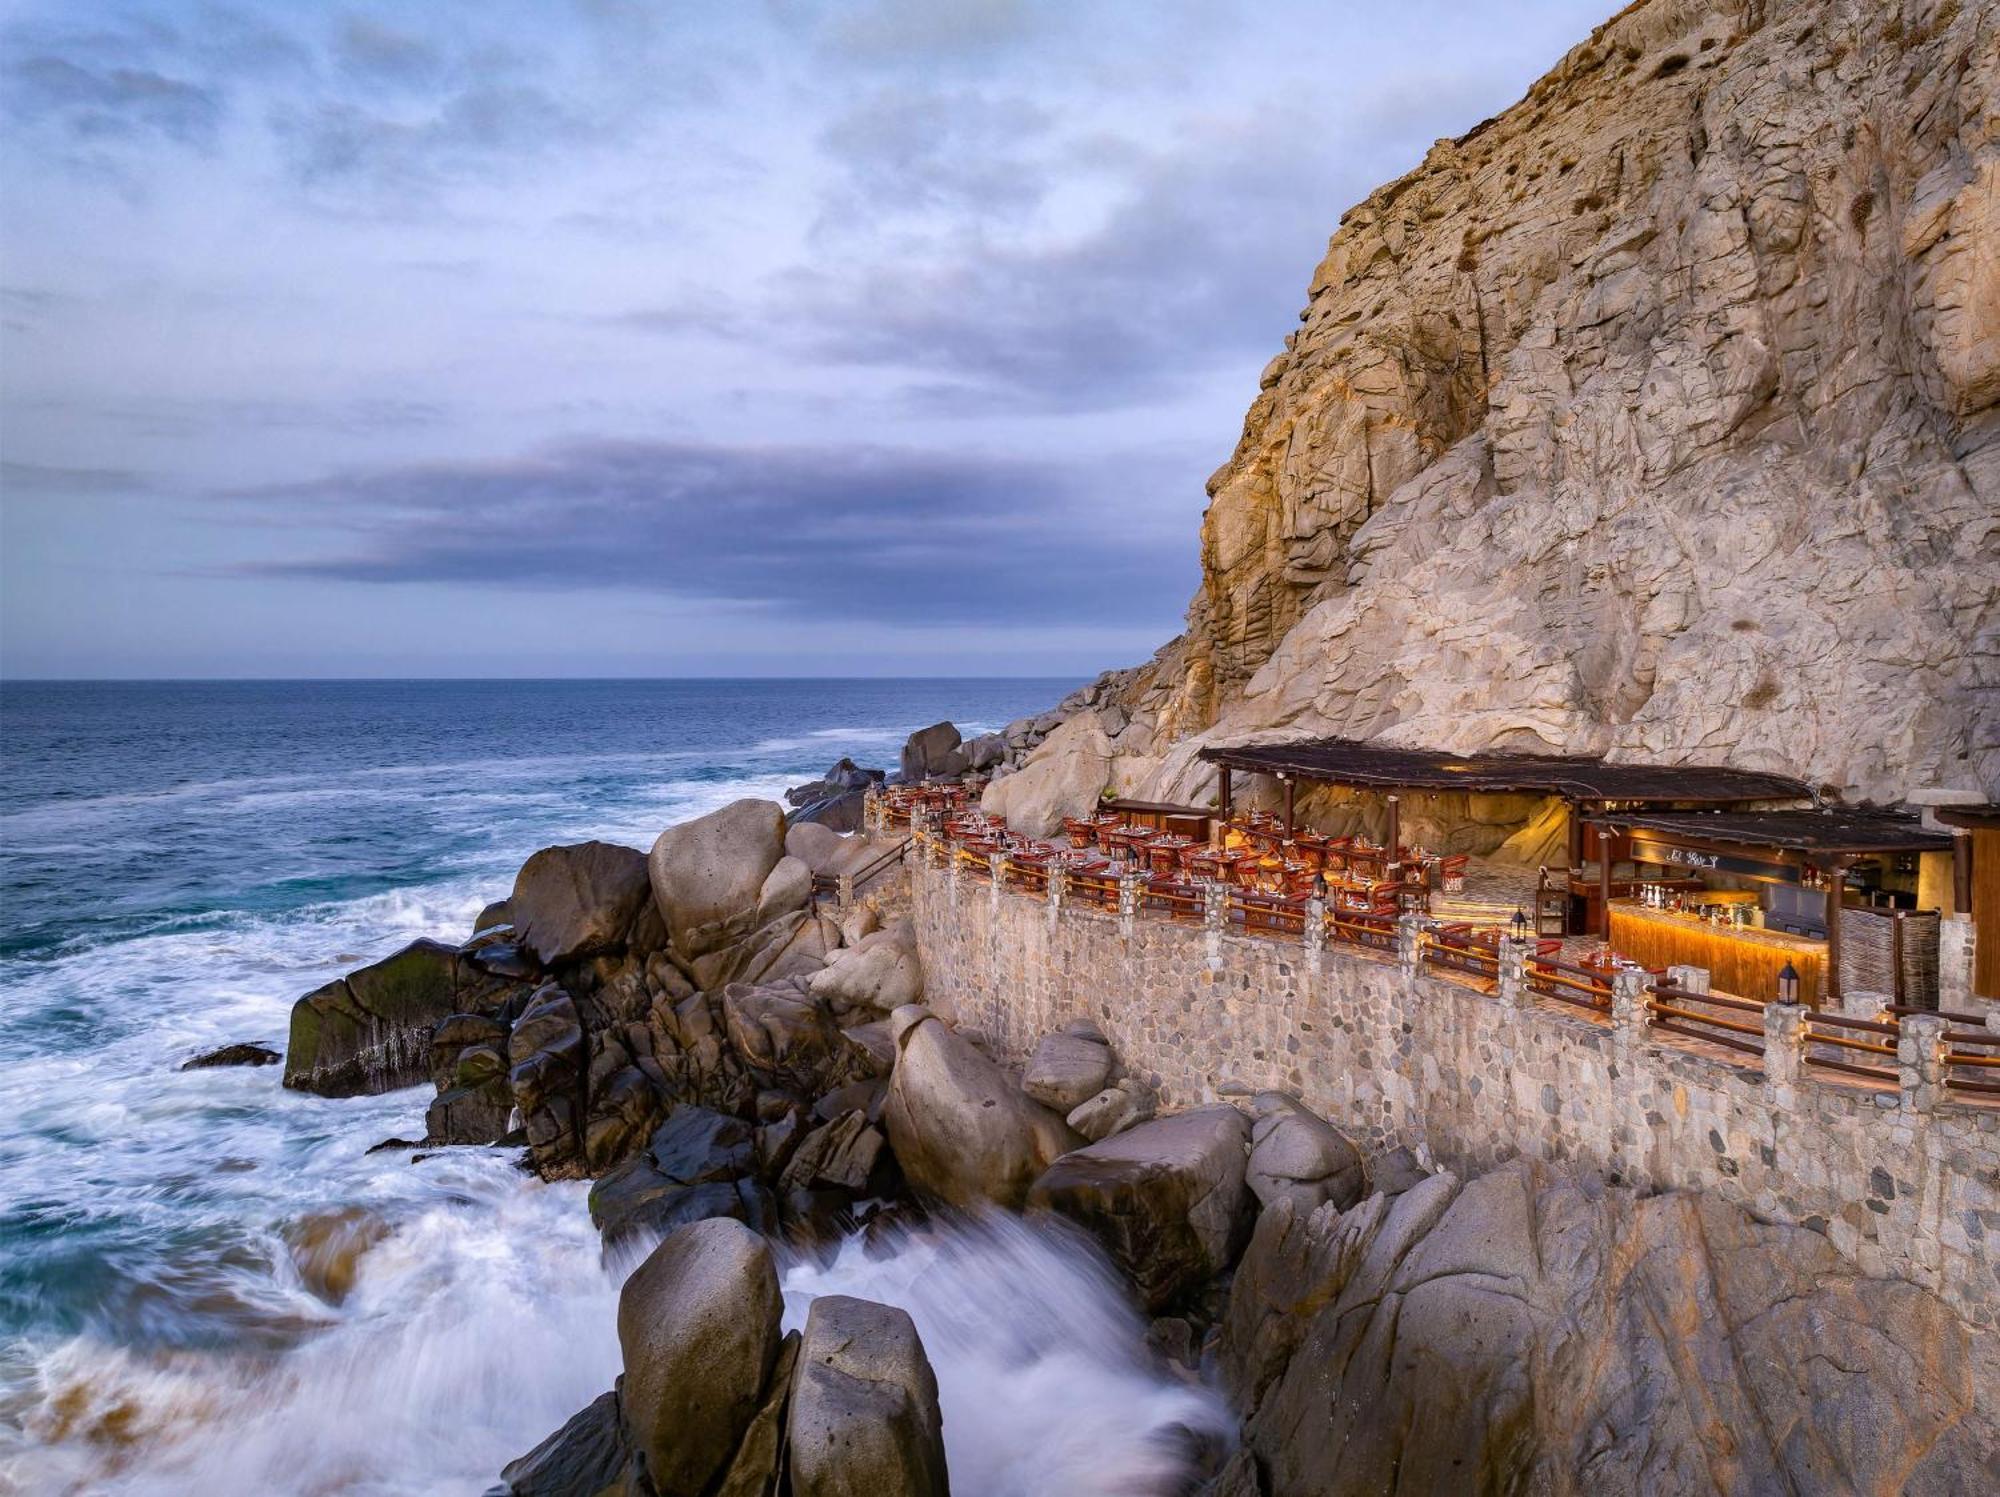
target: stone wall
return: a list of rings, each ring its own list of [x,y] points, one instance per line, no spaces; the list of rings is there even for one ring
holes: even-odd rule
[[[1293,1092],[1375,1150],[1420,1146],[1447,1167],[1478,1170],[1519,1155],[1573,1163],[1642,1186],[1710,1190],[1767,1218],[1817,1227],[1867,1273],[1906,1278],[1933,1290],[1976,1326],[2000,1325],[2000,1108],[1944,1100],[1907,1045],[1900,1089],[1798,1074],[1796,1045],[1775,1050],[1770,1075],[1758,1058],[1650,1032],[1626,1009],[1619,1022],[1507,988],[1507,997],[1410,971],[1393,959],[1338,946],[1316,956],[1296,944],[1070,905],[1058,906],[915,858],[911,872],[913,908],[931,1004],[1017,1060],[1047,1031],[1086,1017],[1102,1027],[1126,1067],[1150,1080],[1176,1109],[1269,1087]]]

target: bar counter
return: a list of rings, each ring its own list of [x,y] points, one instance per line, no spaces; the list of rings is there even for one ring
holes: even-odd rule
[[[1653,970],[1681,964],[1708,969],[1714,990],[1760,1002],[1776,1002],[1778,974],[1789,960],[1799,975],[1799,1002],[1817,1007],[1826,964],[1827,943],[1756,927],[1736,928],[1711,924],[1694,915],[1648,907],[1635,901],[1612,901],[1609,942],[1613,950]]]

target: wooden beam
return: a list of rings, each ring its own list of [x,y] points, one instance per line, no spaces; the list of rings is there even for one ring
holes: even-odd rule
[[[1835,856],[1827,865],[1828,883],[1825,906],[1828,952],[1824,995],[1836,1005],[1841,997],[1840,959],[1841,953],[1840,911],[1846,872],[1851,860],[1845,856]]]
[[[1600,899],[1599,932],[1608,946],[1610,939],[1612,888],[1612,869],[1611,846],[1613,840],[1606,827],[1600,825],[1598,829],[1599,891]]]
[[[1393,878],[1400,866],[1400,796],[1392,792],[1386,799],[1388,817],[1386,847],[1385,869]]]
[[[1288,774],[1283,780],[1285,789],[1284,804],[1284,840],[1288,843],[1293,840],[1295,819],[1294,813],[1295,781]]]

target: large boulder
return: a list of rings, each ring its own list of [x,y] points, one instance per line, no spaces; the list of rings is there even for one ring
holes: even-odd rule
[[[651,896],[646,856],[634,849],[597,840],[578,844],[545,848],[530,856],[519,871],[508,903],[516,940],[545,966],[624,950],[632,926]]]
[[[910,734],[901,752],[899,769],[905,782],[916,783],[928,778],[950,778],[963,774],[967,768],[966,757],[960,747],[961,735],[953,724],[946,720]]]
[[[793,1497],[948,1497],[948,1479],[936,1380],[912,1319],[900,1308],[838,1295],[815,1298],[808,1312],[791,1401],[789,1424],[789,1459]]]
[[[883,1013],[921,1001],[924,989],[924,974],[913,931],[906,923],[901,922],[863,937],[858,945],[832,952],[826,965],[807,980],[810,991],[844,1013],[863,1008]]]
[[[1024,1070],[1022,1087],[1030,1097],[1066,1115],[1105,1088],[1113,1063],[1112,1051],[1102,1039],[1067,1031],[1043,1037]]]
[[[625,1420],[659,1497],[701,1497],[732,1459],[759,1408],[780,1349],[782,1304],[774,1261],[765,1240],[738,1222],[714,1218],[678,1228],[630,1275],[621,1292],[617,1320],[624,1365],[621,1393]]]
[[[1280,1199],[1292,1199],[1303,1217],[1328,1200],[1343,1211],[1367,1194],[1368,1176],[1365,1161],[1358,1148],[1334,1127],[1287,1094],[1266,1091],[1254,1097],[1251,1143],[1246,1182],[1261,1207],[1267,1209]]]
[[[361,968],[300,998],[293,1007],[283,1083],[287,1087],[333,1097],[374,1094],[418,1084],[430,1078],[430,1038],[435,1025],[461,1008],[460,954],[455,947],[431,940],[418,940],[379,962]]]
[[[805,1097],[817,1096],[861,1077],[872,1067],[867,1055],[842,1036],[827,1004],[792,981],[769,985],[730,984],[723,992],[723,1013],[730,1045],[742,1062],[765,1084],[777,1084]]]
[[[936,1016],[913,1004],[897,1010],[892,1019],[898,1052],[883,1117],[890,1143],[909,1183],[922,1193],[960,1208],[987,1201],[1018,1208],[1031,1184],[1050,1162],[1082,1142],[1059,1117],[1023,1094],[1010,1076]]]
[[[1157,1312],[1228,1267],[1242,1247],[1250,1226],[1250,1198],[1244,1184],[1249,1123],[1233,1106],[1218,1104],[1157,1119],[1061,1157],[1034,1183],[1028,1205],[1060,1214],[1089,1232],[1132,1280],[1146,1306]]]
[[[1903,1280],[1866,1278],[1818,1232],[1764,1222],[1711,1197],[1682,1193],[1648,1196],[1519,1160],[1469,1183],[1437,1174],[1393,1199],[1377,1193],[1343,1214],[1328,1204],[1306,1217],[1283,1199],[1262,1217],[1233,1282],[1218,1353],[1269,1497],[1333,1497],[1385,1491],[1518,1492],[1887,1492],[1936,1494],[1992,1490],[2000,1433],[1979,1394],[1982,1354],[1967,1328],[1933,1295]]]
[[[689,960],[741,939],[752,927],[763,886],[785,854],[785,821],[783,808],[775,802],[746,799],[662,832],[647,859],[651,888],[675,951]]]
[[[1007,742],[1001,734],[988,734],[978,736],[964,742],[961,748],[967,760],[968,769],[974,772],[983,772],[999,766],[1005,759],[1007,752]]]
[[[849,844],[849,839],[833,828],[812,822],[794,822],[787,831],[784,846],[786,855],[801,860],[813,874],[836,871],[836,864]]]
[[[1011,830],[1035,837],[1049,836],[1058,831],[1064,818],[1090,814],[1111,782],[1113,748],[1093,711],[1075,715],[1055,730],[1013,774],[994,780],[983,793],[980,806],[989,814],[1003,817]]]
[[[1068,1125],[1088,1142],[1096,1143],[1153,1118],[1158,1106],[1157,1094],[1150,1085],[1133,1076],[1125,1076],[1077,1106],[1067,1116]]]
[[[503,1467],[501,1478],[510,1497],[575,1497],[580,1494],[638,1497],[634,1457],[623,1427],[618,1396],[615,1391],[600,1396],[532,1450]]]

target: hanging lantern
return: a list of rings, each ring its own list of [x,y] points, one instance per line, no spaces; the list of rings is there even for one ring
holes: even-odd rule
[[[1799,975],[1791,961],[1787,960],[1777,979],[1778,1002],[1785,1004],[1796,1004],[1798,1000]]]
[[[1517,941],[1525,938],[1529,921],[1522,906],[1518,905],[1511,921],[1513,935]]]

